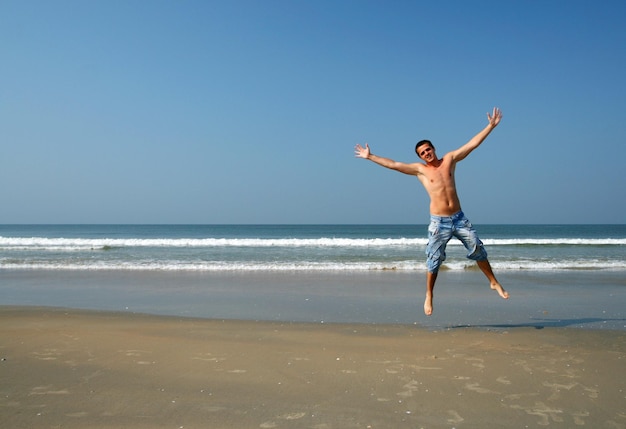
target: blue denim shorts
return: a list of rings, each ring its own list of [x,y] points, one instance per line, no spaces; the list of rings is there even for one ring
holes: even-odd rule
[[[432,273],[437,273],[441,265],[446,258],[445,248],[447,244],[452,237],[458,238],[463,244],[468,251],[467,258],[478,261],[487,260],[487,253],[472,224],[465,216],[463,212],[460,211],[450,217],[444,217],[431,215],[431,220],[428,230],[429,240],[426,249],[428,271]]]

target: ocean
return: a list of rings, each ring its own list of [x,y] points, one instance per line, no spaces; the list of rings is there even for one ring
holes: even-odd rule
[[[46,305],[143,312],[200,317],[374,323],[432,323],[449,326],[449,322],[434,317],[425,321],[420,314],[423,290],[427,225],[0,225],[0,300],[5,305]],[[602,305],[604,313],[587,312],[571,321],[589,319],[591,324],[623,329],[626,283],[626,225],[474,225],[486,247],[495,273],[514,299],[536,288],[539,295],[547,294],[539,303],[548,302],[561,295],[561,303],[591,289],[596,294],[605,287],[604,301],[594,304],[594,296],[582,297],[575,307]],[[449,300],[456,312],[453,317],[461,326],[466,324],[460,314],[483,302],[484,277],[466,257],[464,247],[454,239],[448,244],[447,255],[436,289],[435,307]],[[530,307],[520,317],[504,317],[509,325],[533,325],[529,318]],[[491,314],[484,324],[495,324],[502,319],[497,310],[476,308],[475,312]],[[404,316],[396,312],[408,302],[410,307]],[[467,324],[481,324],[472,314]],[[529,295],[528,306],[533,300],[537,297]]]
[[[90,270],[181,271],[214,272],[237,271],[360,271],[383,270],[424,271],[427,225],[402,225],[2,225],[0,229],[0,269],[41,270]],[[488,251],[493,268],[500,271],[517,270],[544,271],[575,270],[617,270],[626,272],[626,225],[485,225],[476,227]],[[448,259],[444,264],[444,270],[465,270],[476,265],[465,258],[465,251],[458,241],[452,240],[448,247]]]

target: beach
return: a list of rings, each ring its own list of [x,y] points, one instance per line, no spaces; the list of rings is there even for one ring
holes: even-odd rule
[[[299,323],[219,320],[40,307],[0,306],[0,346],[2,381],[0,388],[0,420],[6,428],[451,428],[558,427],[626,428],[626,382],[623,377],[626,360],[625,331],[523,327],[505,329],[460,327],[436,330],[404,325]]]
[[[482,229],[499,280],[511,296],[504,301],[489,285],[459,244],[451,244],[435,288],[434,315],[424,316],[424,231],[409,225],[272,225],[268,226],[162,225],[0,225],[0,426],[10,428],[208,428],[212,429],[283,428],[343,429],[348,428],[520,428],[555,427],[626,428],[626,383],[623,376],[626,359],[626,226],[488,226]]]

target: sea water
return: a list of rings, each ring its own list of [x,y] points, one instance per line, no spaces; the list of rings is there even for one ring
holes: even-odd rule
[[[136,311],[205,317],[381,323],[442,323],[442,319],[420,317],[427,237],[427,225],[0,225],[0,299],[3,304],[47,305]],[[492,267],[513,298],[503,306],[483,298],[484,280],[475,263],[466,259],[464,246],[454,239],[450,242],[436,289],[435,314],[447,317],[446,323],[465,325],[464,311],[472,324],[534,324],[538,316],[554,315],[554,306],[564,314],[556,319],[544,317],[544,326],[553,322],[561,326],[587,320],[592,324],[623,328],[626,284],[626,225],[475,225],[487,249]],[[526,308],[512,320],[513,302],[514,297]],[[564,319],[574,309],[577,315]],[[481,321],[478,314],[488,314]],[[578,296],[576,303],[567,301]]]
[[[179,271],[213,272],[244,271],[361,271],[383,270],[425,271],[426,226],[404,225],[54,225],[0,226],[0,269],[43,270],[90,270]],[[485,225],[476,227],[488,251],[492,267],[499,271],[519,270],[542,271],[577,270],[617,270],[626,272],[626,225]],[[459,241],[451,240],[444,269],[459,271],[474,267],[474,263],[465,259],[465,251]]]

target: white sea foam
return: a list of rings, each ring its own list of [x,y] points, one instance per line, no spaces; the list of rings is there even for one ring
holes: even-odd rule
[[[40,250],[63,250],[67,251],[91,249],[124,248],[134,247],[191,248],[248,247],[252,248],[283,247],[288,248],[311,247],[363,248],[372,247],[377,248],[423,246],[427,244],[427,238],[373,238],[363,239],[341,238],[314,238],[310,239],[292,238],[206,238],[146,239],[128,238],[120,239],[106,238],[102,239],[23,237],[0,237],[0,249],[21,250],[35,249]],[[483,239],[484,244],[490,246],[619,246],[626,245],[626,239],[604,238],[585,239],[581,238],[557,238],[553,239],[539,238],[526,238],[522,239]],[[461,245],[457,240],[451,240],[450,245]]]
[[[101,238],[105,236],[71,238],[67,237],[53,238],[42,236],[0,237],[0,269],[55,270],[195,271],[199,272],[264,271],[425,271],[424,254],[427,237],[376,238],[371,236],[335,237],[293,238],[278,233],[276,238],[257,238],[250,236],[257,231],[251,231],[248,237],[166,238],[167,234],[124,238]],[[601,238],[597,235],[592,238],[485,238],[484,242],[488,249],[492,266],[499,271],[514,270],[548,271],[561,270],[626,270],[626,238]],[[475,263],[465,259],[465,251],[456,239],[449,243],[449,257],[443,267],[455,271],[475,268]]]
[[[213,262],[149,261],[128,262],[124,261],[95,261],[91,262],[55,261],[5,261],[0,261],[0,270],[47,270],[94,271],[119,270],[124,271],[181,271],[204,272],[252,272],[257,271],[276,272],[337,271],[426,271],[425,263],[421,260],[389,262],[384,263],[376,262],[345,262],[347,263],[306,261],[290,262],[273,262],[239,261],[230,262],[218,261]],[[538,271],[591,270],[626,270],[626,261],[584,260],[573,259],[558,261],[534,261],[530,260],[512,261],[492,261],[491,266],[498,271],[517,271],[521,270]],[[445,262],[442,269],[454,271],[461,271],[475,268],[475,262],[464,260]]]

